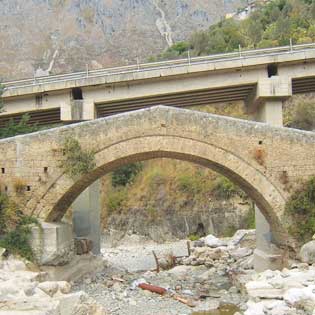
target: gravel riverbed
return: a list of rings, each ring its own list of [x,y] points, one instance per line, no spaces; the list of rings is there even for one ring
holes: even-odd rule
[[[207,311],[228,303],[243,306],[247,299],[241,295],[239,291],[231,282],[226,269],[223,265],[211,269],[203,264],[197,265],[183,265],[183,259],[188,256],[187,240],[159,244],[152,242],[144,242],[136,236],[131,236],[129,242],[125,242],[120,246],[113,248],[106,243],[101,253],[109,266],[104,272],[88,277],[74,285],[74,290],[82,290],[86,292],[107,310],[109,314],[126,315],[134,314],[141,315],[166,315],[170,314],[189,315],[199,311]],[[180,264],[169,270],[163,270],[158,273],[154,271],[156,264],[152,251],[154,251],[159,259],[172,255],[184,257],[178,260]],[[163,296],[138,288],[137,281],[148,283],[165,288],[169,291]],[[178,296],[195,306],[191,307],[175,300]]]

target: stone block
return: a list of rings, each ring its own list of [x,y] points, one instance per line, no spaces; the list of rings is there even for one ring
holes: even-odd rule
[[[74,255],[74,242],[72,230],[72,226],[68,224],[64,223],[50,223],[42,222],[41,227],[35,226],[32,229],[32,238],[31,245],[35,254],[37,261],[40,265],[51,265],[53,266],[64,265],[71,261]]]
[[[75,250],[77,255],[80,255],[87,254],[92,251],[93,245],[92,241],[88,239],[77,239],[76,237],[75,242]]]

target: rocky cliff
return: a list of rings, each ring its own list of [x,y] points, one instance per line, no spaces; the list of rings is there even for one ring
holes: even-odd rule
[[[137,59],[144,63],[150,55],[156,55],[175,42],[186,39],[190,34],[196,30],[204,29],[223,18],[226,13],[232,12],[242,5],[243,0],[173,0],[169,1],[161,0],[10,0],[0,0],[0,80],[19,78],[52,73],[57,73],[81,70],[87,67],[94,68],[135,63]]]

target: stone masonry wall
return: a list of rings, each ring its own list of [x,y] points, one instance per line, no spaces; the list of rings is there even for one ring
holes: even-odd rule
[[[159,106],[152,108],[36,133],[12,138],[0,141],[0,178],[2,189],[19,202],[27,213],[35,215],[47,221],[59,221],[77,196],[94,181],[101,176],[126,163],[160,157],[166,157],[190,161],[211,168],[234,181],[253,199],[269,222],[279,244],[285,242],[286,234],[281,223],[285,202],[298,184],[315,174],[315,133],[273,127],[264,124],[223,117],[187,110]],[[66,137],[75,137],[84,149],[91,149],[95,151],[96,167],[92,172],[83,176],[75,182],[66,175],[60,167],[60,161],[64,158],[62,149]]]

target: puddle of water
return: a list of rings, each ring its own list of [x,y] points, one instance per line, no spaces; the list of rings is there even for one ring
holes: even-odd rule
[[[240,310],[237,306],[233,305],[223,305],[219,307],[219,309],[211,311],[197,312],[191,314],[193,315],[233,315]]]

